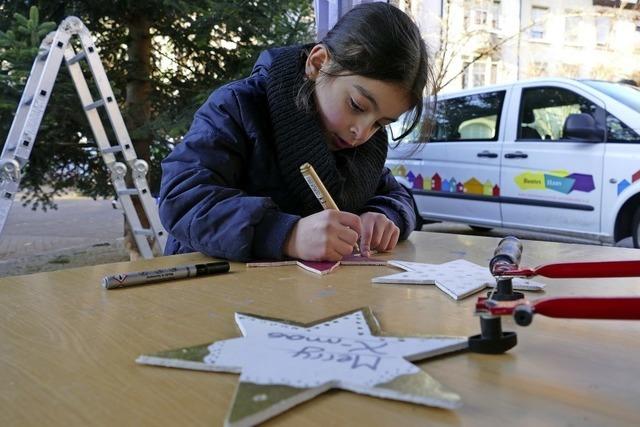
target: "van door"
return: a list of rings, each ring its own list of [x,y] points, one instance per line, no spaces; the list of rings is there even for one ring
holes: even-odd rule
[[[501,145],[500,140],[500,125],[506,90],[499,90],[488,92],[445,98],[438,101],[435,110],[435,130],[428,143],[421,147],[404,162],[390,151],[388,164],[393,163],[395,175],[410,184],[421,216],[429,220],[446,220],[477,225],[500,226],[500,210],[498,198],[500,191],[498,184]]]
[[[593,238],[600,230],[600,222],[604,144],[604,126],[605,108],[602,102],[579,88],[568,84],[546,85],[541,87],[539,83],[520,86],[514,90],[514,107],[510,112],[510,122],[517,124],[508,130],[510,139],[505,140],[502,156],[501,185],[503,193],[501,208],[504,227],[524,228]],[[569,137],[564,127],[570,114],[588,113],[595,121],[595,125],[602,130],[601,141],[588,141]]]

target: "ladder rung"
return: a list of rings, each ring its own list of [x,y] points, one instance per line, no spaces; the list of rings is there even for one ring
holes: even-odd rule
[[[135,229],[133,230],[134,234],[139,235],[153,236],[154,234],[152,230],[150,229]]]
[[[136,189],[125,189],[121,190],[118,190],[117,193],[119,195],[136,195],[138,194],[138,190]]]
[[[29,106],[29,104],[30,106],[33,100],[33,96],[31,97],[25,101],[23,105]]]
[[[101,150],[103,154],[104,153],[115,153],[120,152],[122,151],[122,147],[118,145],[114,146],[112,146]]]
[[[105,104],[103,100],[98,100],[88,105],[84,106],[85,111],[89,111],[89,110],[97,108],[104,105]]]
[[[87,57],[84,51],[81,51],[78,53],[73,57],[67,61],[67,64],[70,65],[74,64]]]

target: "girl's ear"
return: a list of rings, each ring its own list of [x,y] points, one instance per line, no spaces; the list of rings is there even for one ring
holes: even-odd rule
[[[323,65],[329,61],[329,53],[326,47],[322,44],[318,44],[313,47],[308,56],[306,61],[305,68],[305,73],[308,78],[313,81],[316,79]]]

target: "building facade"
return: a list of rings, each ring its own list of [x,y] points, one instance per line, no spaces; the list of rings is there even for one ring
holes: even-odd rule
[[[402,0],[395,2],[419,22],[424,36],[432,51],[440,88],[444,92],[536,77],[549,76],[611,80],[636,79],[640,72],[640,7],[637,0],[623,1],[593,0]]]

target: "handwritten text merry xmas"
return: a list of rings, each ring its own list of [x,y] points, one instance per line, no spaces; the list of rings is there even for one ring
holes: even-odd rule
[[[381,361],[381,357],[387,354],[379,350],[387,346],[386,342],[379,342],[374,344],[361,340],[339,337],[329,337],[307,336],[300,334],[287,334],[279,332],[270,332],[266,335],[271,339],[282,339],[289,343],[296,342],[305,343],[303,347],[295,350],[291,355],[292,358],[322,362],[344,363],[349,364],[350,369],[366,368],[376,371]],[[306,345],[306,343],[313,343],[316,345]]]

